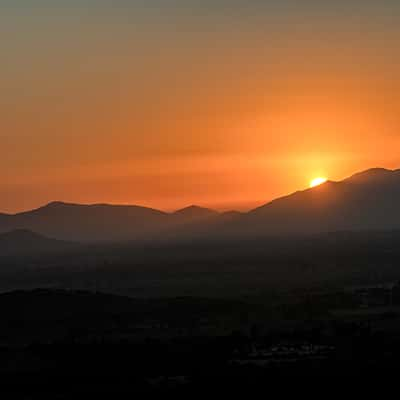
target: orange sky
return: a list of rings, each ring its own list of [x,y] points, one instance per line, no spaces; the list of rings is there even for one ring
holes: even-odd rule
[[[0,13],[0,44],[5,61],[0,67],[0,142],[2,153],[0,160],[0,210],[10,212],[34,207],[53,200],[139,204],[169,210],[195,203],[220,209],[247,209],[292,191],[307,187],[310,179],[320,175],[333,179],[341,179],[359,170],[377,166],[400,168],[400,84],[398,75],[400,31],[398,6],[389,1],[385,8],[369,9],[364,13],[335,9],[295,9],[261,13],[254,12],[241,19],[233,13],[228,18],[211,8],[209,13],[195,15],[172,13],[167,18],[149,12],[141,19],[128,18],[122,13],[90,13],[71,8],[70,12],[24,13],[14,10]]]

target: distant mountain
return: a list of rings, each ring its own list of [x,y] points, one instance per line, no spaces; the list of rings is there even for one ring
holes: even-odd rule
[[[241,222],[240,228],[247,233],[307,233],[328,232],[346,230],[390,230],[400,228],[400,170],[390,170],[374,168],[354,175],[340,182],[329,181],[324,184],[277,199],[248,213]]]
[[[51,239],[27,230],[16,230],[9,232],[0,234],[0,255],[4,256],[13,255],[20,255],[52,252],[71,249],[74,245],[72,242],[64,242],[59,240]]]
[[[41,208],[7,217],[3,223],[0,219],[0,232],[16,229],[27,229],[47,236],[65,240],[86,241],[119,240],[136,239],[156,230],[167,223],[168,214],[154,209],[136,206],[121,206],[101,204],[89,205],[72,204],[60,202],[53,202]]]
[[[219,214],[217,211],[206,208],[204,208],[197,206],[193,205],[188,207],[181,209],[171,214],[173,220],[179,223],[187,223],[213,218],[219,216]]]
[[[247,213],[230,212],[222,213],[197,206],[186,207],[173,213],[168,213],[146,207],[109,205],[105,204],[83,205],[54,202],[38,209],[13,215],[0,214],[0,233],[18,229],[30,230],[46,236],[63,240],[82,241],[122,241],[154,238],[161,239],[230,237],[291,234],[303,234],[324,232],[345,231],[387,230],[400,229],[400,170],[391,170],[375,168],[354,175],[340,182],[329,181],[319,186],[291,194],[277,199]]]
[[[400,170],[390,170],[382,168],[373,168],[355,174],[344,180],[346,182],[364,184],[379,183],[383,183],[386,181],[396,180],[399,176]]]
[[[177,211],[171,214],[150,208],[135,206],[98,204],[90,205],[75,204],[60,202],[53,202],[37,209],[12,215],[0,214],[0,233],[20,229],[33,231],[46,236],[64,240],[69,240],[86,242],[91,241],[122,241],[156,237],[169,232],[196,225],[202,221],[218,216],[217,212],[209,209],[196,206],[191,206]]]

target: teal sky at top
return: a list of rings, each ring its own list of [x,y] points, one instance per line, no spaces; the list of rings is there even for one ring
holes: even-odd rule
[[[351,14],[359,15],[364,14],[385,14],[389,15],[400,9],[400,3],[395,0],[383,0],[379,1],[369,0],[326,1],[322,0],[277,0],[273,1],[263,0],[214,0],[210,1],[202,0],[96,0],[0,0],[0,9],[10,11],[15,10],[42,13],[49,11],[54,11],[64,12],[68,10],[73,11],[81,11],[88,10],[94,13],[101,12],[129,12],[133,14],[142,12],[146,13],[150,10],[159,10],[166,13],[177,13],[199,15],[233,13],[237,12],[239,15],[256,13],[260,12],[273,15],[282,14],[314,14],[335,13],[339,18]]]
[[[48,34],[52,31],[71,33],[75,28],[95,35],[101,30],[120,25],[126,35],[134,34],[135,30],[142,29],[151,35],[154,31],[173,33],[177,31],[181,32],[182,27],[199,31],[217,30],[258,30],[267,35],[271,32],[295,31],[297,26],[307,26],[317,35],[319,30],[324,30],[327,26],[337,31],[350,30],[368,33],[369,30],[383,30],[395,35],[399,32],[400,2],[393,0],[374,1],[370,0],[325,1],[321,0],[277,0],[273,1],[249,0],[130,0],[0,0],[0,23],[5,26],[5,33],[0,42],[12,40],[25,32],[29,34],[28,41],[44,32]],[[12,38],[4,37],[9,36],[8,26],[11,30]]]
[[[0,0],[0,20],[3,32],[0,43],[10,43],[26,33],[25,38],[28,42],[32,39],[54,33],[62,40],[62,32],[73,35],[75,29],[84,32],[90,32],[93,36],[104,34],[105,29],[118,27],[116,32],[110,31],[108,35],[117,40],[122,28],[125,36],[132,35],[139,30],[146,32],[151,35],[155,32],[182,33],[182,29],[205,31],[255,30],[265,35],[284,32],[296,33],[299,26],[309,28],[316,37],[320,30],[353,31],[367,34],[371,31],[384,31],[392,35],[399,34],[400,2],[395,0],[339,0],[335,1],[313,0],[277,0],[273,1],[263,0],[163,0]]]

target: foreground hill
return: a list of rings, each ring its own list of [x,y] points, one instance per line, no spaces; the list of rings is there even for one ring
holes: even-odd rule
[[[74,248],[76,246],[71,242],[66,242],[48,238],[27,230],[17,230],[0,234],[0,255],[3,256],[32,254],[57,252]]]
[[[171,326],[173,325],[194,327],[200,325],[203,319],[232,317],[237,313],[250,308],[244,303],[237,300],[213,299],[189,297],[181,297],[157,299],[137,299],[116,295],[78,290],[46,289],[35,289],[0,293],[0,310],[2,317],[0,324],[2,331],[0,338],[0,343],[30,343],[35,340],[47,343],[58,340],[69,340],[72,334],[76,339],[87,340],[94,337],[112,337],[117,338],[121,335],[133,337],[144,336],[157,331],[151,327]],[[147,327],[147,331],[142,335],[140,331]],[[26,326],[30,329],[20,329],[19,326]],[[191,317],[188,321],[188,313]]]

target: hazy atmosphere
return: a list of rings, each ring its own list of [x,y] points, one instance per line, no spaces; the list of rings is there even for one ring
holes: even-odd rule
[[[239,1],[93,1],[43,1],[0,1],[0,48],[2,55],[0,70],[0,142],[2,153],[0,160],[0,212],[14,212],[33,208],[54,200],[88,203],[101,202],[144,205],[172,211],[193,203],[222,210],[234,209],[247,210],[274,198],[308,186],[310,180],[320,175],[337,181],[357,171],[377,166],[396,169],[400,164],[400,138],[399,131],[400,97],[399,85],[400,5],[395,1]]]
[[[338,400],[355,388],[359,398],[376,383],[381,397],[398,378],[400,353],[400,6],[399,0],[0,0],[0,379],[5,399],[51,400],[161,398],[250,398],[262,394],[279,398],[311,396],[314,390],[321,399],[339,390]]]

